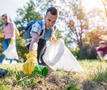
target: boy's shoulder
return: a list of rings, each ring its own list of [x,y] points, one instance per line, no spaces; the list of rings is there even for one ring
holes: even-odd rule
[[[39,20],[35,21],[30,22],[34,24],[34,25],[38,25],[42,27],[44,23],[44,21],[42,20]]]

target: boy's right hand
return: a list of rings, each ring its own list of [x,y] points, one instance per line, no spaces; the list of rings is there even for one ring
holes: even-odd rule
[[[24,64],[23,66],[23,70],[24,74],[32,74],[33,71],[35,66],[37,65],[37,51],[33,51],[29,52],[26,56],[27,60]]]
[[[101,62],[105,62],[104,61],[103,57],[100,57]]]
[[[34,69],[37,64],[37,59],[33,58],[28,59],[26,62],[25,62],[23,66],[23,70],[24,74],[32,74],[32,73]]]

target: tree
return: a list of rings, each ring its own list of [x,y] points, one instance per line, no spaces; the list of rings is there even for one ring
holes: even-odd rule
[[[2,20],[1,19],[0,17],[0,30],[2,30],[3,24],[4,24]]]
[[[40,13],[36,12],[35,5],[35,3],[31,0],[27,3],[27,5],[23,7],[25,8],[19,8],[17,11],[17,17],[15,21],[15,22],[17,26],[20,31],[23,30],[24,30],[24,28],[30,21],[35,20],[41,20],[42,19],[42,15]]]
[[[64,36],[65,41],[67,46],[71,46],[72,42],[75,42],[73,41],[77,42],[80,47],[82,46],[82,37],[83,35],[79,33],[78,32],[78,37],[74,31],[74,27],[75,29],[75,30],[80,32],[79,29],[80,25],[79,26],[77,25],[72,28],[71,27],[70,23],[72,19],[73,19],[73,20],[76,24],[80,18],[81,19],[79,23],[78,24],[81,24],[81,30],[85,29],[83,30],[87,29],[87,26],[89,25],[86,25],[88,22],[87,18],[86,18],[84,13],[82,9],[80,3],[81,5],[80,0],[59,0],[61,1],[57,0],[55,0],[51,1],[53,0],[48,0],[48,7],[50,6],[54,6],[58,9],[59,15],[58,14],[59,18],[57,24],[59,25],[58,28],[59,30],[63,30]],[[46,4],[46,2],[43,2],[45,3],[41,3],[43,4],[37,7],[39,7],[43,6],[43,8]],[[42,0],[36,0],[39,1],[44,1]],[[70,29],[68,27],[69,25]],[[77,38],[74,37],[76,36]],[[77,8],[78,6],[78,10]],[[72,18],[76,18],[74,19]]]
[[[95,46],[100,40],[103,40],[102,34],[104,37],[107,35],[106,31],[107,33],[106,20],[104,15],[104,11],[98,8],[94,8],[94,9],[87,13],[87,15],[89,22],[89,29],[90,29],[88,33],[86,35],[83,41],[83,43],[85,39],[85,43],[93,45],[92,44]]]
[[[45,14],[47,9],[52,6],[54,6],[55,2],[55,0],[45,0],[47,1],[41,0],[34,0],[34,2],[36,6],[35,6],[40,13],[44,15]]]
[[[106,17],[107,17],[107,0],[101,0],[102,4],[103,4]]]
[[[96,46],[97,45],[100,40],[101,42],[101,38],[100,38],[102,34],[102,31],[97,28],[98,29],[95,29],[90,32],[89,32],[86,34],[84,39],[83,40],[84,45],[91,45]]]
[[[106,24],[106,20],[104,15],[104,11],[98,8],[95,8],[93,9],[87,13],[87,15],[89,22],[89,29],[92,30],[98,28],[101,30],[106,30],[107,29]]]
[[[82,4],[72,4],[72,8],[73,12],[74,15],[72,17],[69,21],[68,25],[73,34],[75,35],[77,43],[80,49],[82,48],[82,42],[83,36],[85,33],[87,29],[88,31],[88,20],[85,14],[81,5]]]
[[[34,12],[34,5],[36,9],[36,11],[37,11],[42,14],[44,14],[46,12],[47,8],[51,7],[49,6],[54,6],[58,9],[59,13],[59,19],[57,23],[57,26],[58,30],[63,31],[63,34],[66,34],[62,36],[64,36],[65,40],[67,46],[71,46],[72,42],[76,41],[75,42],[80,46],[78,47],[82,47],[82,42],[83,34],[88,27],[87,22],[88,24],[88,21],[85,14],[84,15],[83,9],[82,9],[80,4],[81,4],[79,0],[60,0],[62,1],[55,0],[51,1],[53,0],[49,0],[46,2],[43,1],[45,0],[37,0],[33,2],[34,1],[30,0],[30,2],[26,4],[28,5],[27,6],[23,8],[25,9],[20,9],[16,12],[18,12],[18,17],[16,21],[17,21],[16,23],[18,27],[19,27],[21,31],[22,30],[32,18],[31,16],[35,17],[32,15],[31,11]],[[71,25],[71,21],[73,21],[75,25],[74,27],[70,27],[73,25]],[[39,16],[35,13],[34,15],[35,15]],[[66,9],[67,7],[69,9]],[[78,25],[75,24],[78,23]],[[25,13],[22,12],[27,12]],[[69,26],[70,28],[67,27]],[[65,7],[66,5],[66,8]],[[37,20],[37,17],[36,18]]]

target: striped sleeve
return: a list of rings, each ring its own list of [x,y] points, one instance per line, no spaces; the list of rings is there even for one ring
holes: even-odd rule
[[[40,34],[41,30],[41,27],[39,23],[37,21],[36,23],[32,25],[32,29],[31,32],[34,33]]]

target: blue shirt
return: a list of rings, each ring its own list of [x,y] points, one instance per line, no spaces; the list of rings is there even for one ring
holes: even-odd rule
[[[51,37],[52,30],[50,29],[45,29],[44,35],[43,36],[43,40],[44,38],[47,42]]]
[[[40,35],[41,31],[43,30],[43,36],[41,37],[47,41],[51,38],[51,36],[53,36],[53,34],[55,33],[55,30],[54,31],[52,29],[45,29],[45,22],[44,21],[37,21],[35,24],[32,25],[32,30],[31,31],[32,33],[36,33]],[[44,31],[44,30],[46,30]],[[55,28],[54,29],[55,29]]]

